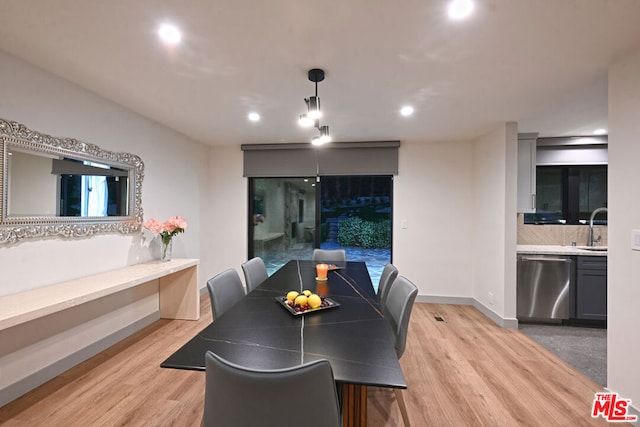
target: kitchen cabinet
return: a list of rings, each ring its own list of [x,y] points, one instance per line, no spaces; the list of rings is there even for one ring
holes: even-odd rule
[[[580,320],[591,320],[606,321],[607,317],[607,256],[577,256],[576,281],[576,318]]]
[[[517,185],[518,190],[517,199],[517,212],[526,213],[535,213],[536,209],[536,167],[537,139],[538,133],[518,133],[518,165],[517,176],[518,180]]]

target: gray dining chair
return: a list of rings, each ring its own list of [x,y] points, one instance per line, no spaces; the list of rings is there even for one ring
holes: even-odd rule
[[[343,263],[347,261],[346,255],[346,251],[343,249],[328,250],[326,249],[314,249],[312,257],[312,261],[317,262],[341,262]]]
[[[209,293],[211,304],[213,320],[219,317],[228,309],[240,300],[245,296],[245,291],[239,275],[235,269],[230,268],[218,274],[207,281],[207,288]]]
[[[263,261],[260,257],[255,257],[241,264],[244,275],[247,289],[247,293],[251,292],[254,289],[268,278],[268,274],[265,265]]]
[[[413,306],[418,293],[417,287],[410,281],[403,276],[399,276],[391,284],[387,293],[386,302],[383,312],[386,321],[391,333],[398,359],[400,359],[405,350],[409,322]],[[401,412],[405,426],[410,425],[403,394],[401,389],[394,389],[395,393]]]
[[[340,427],[339,405],[333,371],[328,361],[323,359],[292,367],[270,370],[250,369],[233,363],[208,350],[205,355],[206,375],[203,426],[264,427],[302,426],[309,427]]]
[[[384,306],[386,305],[386,300],[390,286],[394,282],[400,272],[398,270],[393,264],[389,263],[385,265],[380,278],[378,286],[378,290],[377,294],[380,305],[381,310],[384,310]]]

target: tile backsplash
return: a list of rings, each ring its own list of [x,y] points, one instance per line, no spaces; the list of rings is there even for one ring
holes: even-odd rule
[[[589,225],[566,225],[546,224],[542,225],[532,224],[524,224],[524,214],[518,212],[517,222],[518,226],[517,233],[517,244],[530,245],[555,245],[570,246],[574,241],[578,246],[589,245]],[[607,226],[602,225],[594,226],[594,238],[597,240],[600,236],[600,241],[594,244],[600,246],[604,246],[608,245],[607,234]]]

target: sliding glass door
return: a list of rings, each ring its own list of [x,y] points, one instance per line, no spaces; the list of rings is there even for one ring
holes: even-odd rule
[[[375,288],[377,288],[378,280],[385,265],[391,261],[392,235],[392,176],[369,175],[367,176],[329,176],[321,178],[320,217],[320,238],[319,247],[323,249],[345,249],[348,261],[361,261],[366,263]]]
[[[258,256],[262,258],[270,274],[292,259],[310,259],[315,246],[316,206],[316,183],[314,177],[302,177],[298,178],[250,178],[249,183],[249,242],[249,257]]]
[[[335,176],[288,178],[249,178],[249,257],[260,256],[264,261],[270,274],[291,259],[310,259],[314,248],[333,249],[341,248],[346,250],[348,260],[366,262],[376,288],[382,269],[391,260],[392,222],[392,176],[369,175],[365,176]]]

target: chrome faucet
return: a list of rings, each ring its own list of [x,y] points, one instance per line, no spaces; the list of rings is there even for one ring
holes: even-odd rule
[[[594,239],[593,222],[595,215],[600,212],[608,212],[608,209],[605,207],[601,207],[596,209],[591,213],[591,214],[589,222],[590,236],[589,244],[590,246],[594,246]]]

